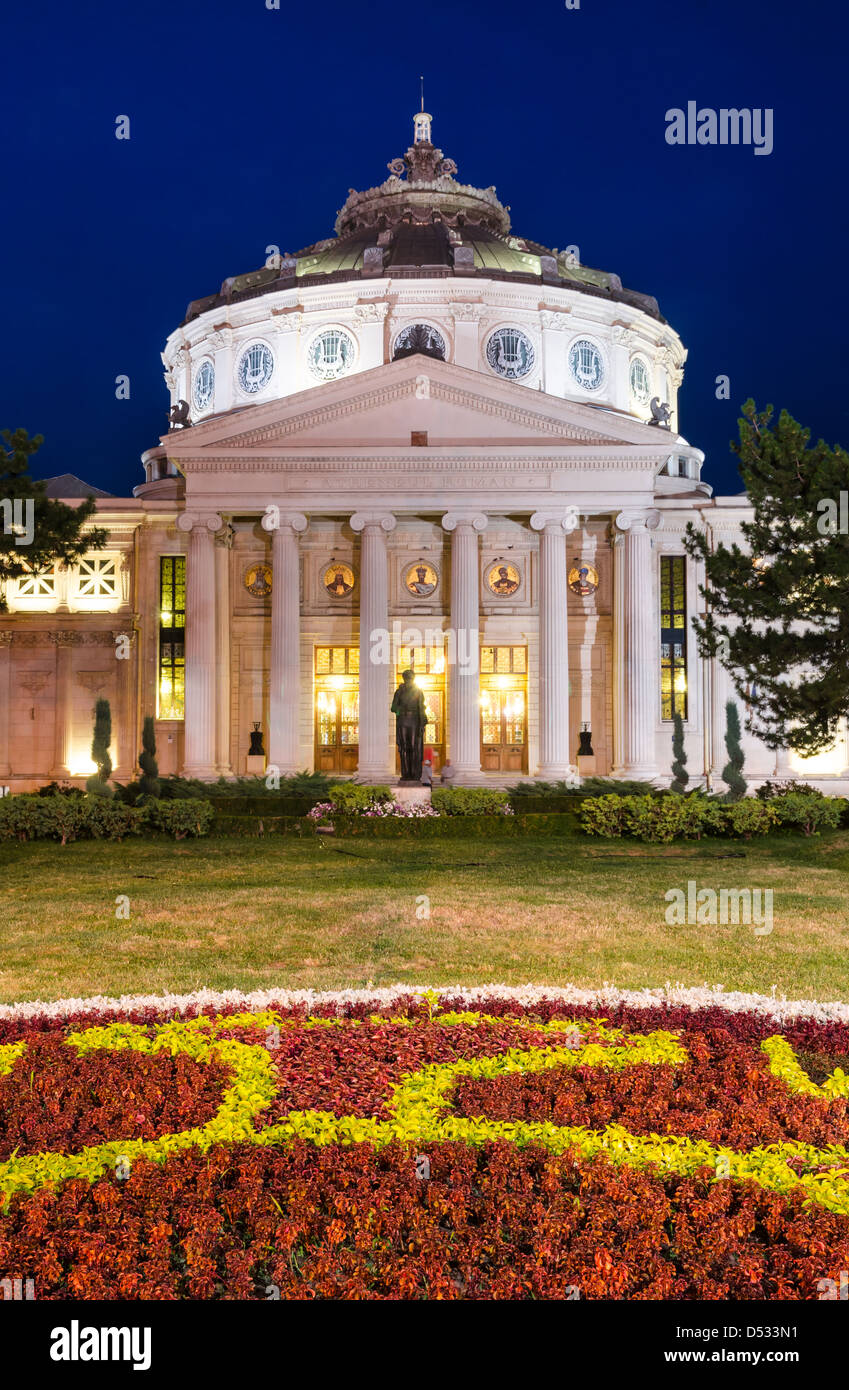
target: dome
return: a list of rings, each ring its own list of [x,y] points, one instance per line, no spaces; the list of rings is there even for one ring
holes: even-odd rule
[[[335,236],[317,241],[293,255],[271,257],[270,265],[225,279],[219,292],[189,304],[183,326],[210,310],[287,289],[390,276],[394,279],[434,279],[479,276],[492,280],[558,286],[639,309],[661,323],[665,323],[654,297],[623,288],[619,275],[580,265],[573,250],[559,251],[511,233],[510,210],[499,201],[494,187],[483,189],[457,181],[457,165],[431,142],[431,115],[420,111],[415,118],[415,139],[404,155],[389,162],[389,179],[363,192],[351,189],[335,221]]]

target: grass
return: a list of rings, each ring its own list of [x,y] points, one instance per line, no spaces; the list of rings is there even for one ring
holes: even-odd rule
[[[191,842],[150,841],[6,844],[0,846],[0,1001],[175,990],[282,987],[340,988],[391,983],[614,983],[620,986],[721,983],[726,987],[824,999],[849,999],[849,831],[809,838],[777,836],[749,843],[714,841],[668,846],[579,839],[350,840],[213,838]],[[768,936],[755,936],[752,926],[667,925],[665,892],[693,880],[701,887],[774,889],[774,929]],[[122,894],[129,898],[129,919],[118,918]]]

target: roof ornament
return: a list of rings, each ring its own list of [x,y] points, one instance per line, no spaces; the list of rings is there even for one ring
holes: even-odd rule
[[[659,397],[655,396],[650,400],[650,407],[652,419],[647,422],[650,425],[669,430],[670,428],[671,407],[666,403],[661,403]]]
[[[414,144],[426,143],[431,145],[431,129],[432,115],[424,110],[423,76],[420,76],[421,90],[421,104],[420,111],[414,114]]]

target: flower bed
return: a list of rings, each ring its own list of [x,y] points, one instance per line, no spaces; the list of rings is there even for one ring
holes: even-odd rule
[[[759,1299],[828,1297],[849,1258],[849,1009],[693,992],[637,996],[491,987],[476,994],[391,991],[331,996],[210,997],[0,1008],[0,1269],[7,1278],[33,1279],[37,1298],[541,1298]]]

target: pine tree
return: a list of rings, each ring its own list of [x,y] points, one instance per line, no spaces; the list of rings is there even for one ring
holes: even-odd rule
[[[28,471],[31,458],[44,440],[39,434],[30,438],[25,429],[0,431],[5,447],[0,446],[0,497],[2,504],[0,515],[0,613],[7,610],[3,589],[6,581],[44,570],[58,560],[68,564],[74,563],[86,552],[100,549],[107,543],[108,533],[104,528],[86,528],[96,510],[95,500],[92,496],[73,508],[60,501],[46,497],[44,483],[31,479]]]
[[[143,750],[138,759],[143,774],[139,780],[139,787],[141,794],[148,795],[155,798],[159,797],[161,787],[158,778],[158,765],[156,759],[156,749],[154,720],[152,716],[146,716],[143,723],[142,744]]]
[[[672,767],[673,779],[669,788],[673,791],[681,794],[685,793],[689,777],[686,767],[687,756],[685,747],[683,718],[679,712],[675,712],[673,718],[673,731],[672,744],[673,760]]]
[[[741,728],[738,707],[734,701],[728,701],[726,705],[726,725],[725,742],[729,760],[722,771],[722,779],[728,787],[727,800],[738,801],[745,796],[747,788],[746,778],[741,774],[744,763],[744,755],[741,743]]]
[[[711,552],[708,536],[688,524],[686,550],[705,563],[706,584],[700,590],[708,608],[705,617],[693,621],[702,657],[718,656],[728,671],[737,694],[748,705],[747,728],[772,748],[788,746],[808,756],[833,745],[841,719],[849,715],[849,457],[840,446],[810,445],[810,434],[784,410],[774,425],[772,406],[759,414],[751,400],[744,404],[739,443],[731,446],[740,460],[740,472],[755,519],[741,526],[744,546],[720,544]]]
[[[86,786],[89,794],[107,798],[113,796],[113,789],[108,785],[112,772],[112,765],[109,749],[111,738],[111,712],[109,700],[101,698],[96,701],[94,727],[91,754],[97,770],[87,781]]]

